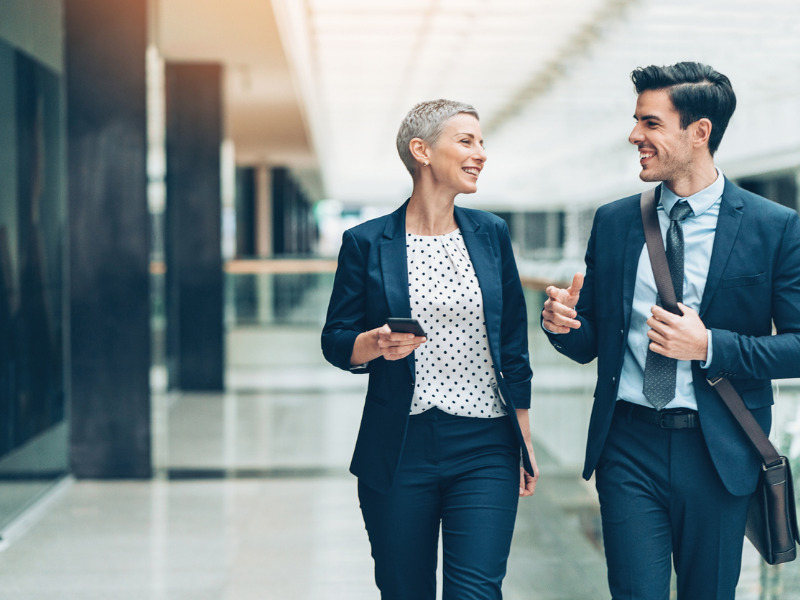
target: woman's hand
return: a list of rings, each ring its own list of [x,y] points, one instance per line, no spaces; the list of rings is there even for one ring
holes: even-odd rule
[[[428,340],[426,338],[413,335],[415,334],[392,332],[385,323],[382,327],[361,333],[356,339],[351,357],[351,364],[356,365],[363,364],[381,356],[387,360],[398,360],[406,357]]]
[[[534,494],[535,489],[539,476],[539,470],[536,461],[531,440],[531,435],[529,415],[528,409],[516,409],[516,414],[522,434],[526,444],[526,449],[534,472],[533,476],[526,472],[522,466],[520,468],[520,484],[519,493],[520,497],[530,496]]]
[[[526,445],[529,456],[535,475],[533,476],[526,472],[522,465],[520,468],[520,488],[519,493],[520,497],[533,496],[539,476],[539,470],[535,458],[532,446],[529,441]]]
[[[420,337],[410,333],[392,332],[387,324],[375,330],[377,339],[376,343],[381,355],[387,360],[398,360],[406,357],[423,343],[428,340],[424,337]]]

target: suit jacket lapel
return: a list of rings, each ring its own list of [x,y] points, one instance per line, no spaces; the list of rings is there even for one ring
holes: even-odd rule
[[[455,207],[454,213],[480,285],[488,336],[493,353],[500,345],[500,326],[502,319],[502,286],[501,275],[498,271],[496,259],[489,232],[478,224],[460,207]],[[500,360],[498,355],[494,360]]]
[[[380,262],[387,305],[390,317],[411,317],[410,309],[406,243],[405,226],[405,217],[408,200],[402,206],[393,213],[387,222],[379,248]],[[412,381],[414,380],[414,353],[412,352],[405,360],[410,370]]]
[[[740,227],[743,214],[743,202],[735,187],[726,178],[715,235],[713,247],[706,284],[703,294],[699,315],[702,317],[716,291],[729,258]]]
[[[387,222],[379,248],[380,261],[387,304],[391,317],[410,317],[410,307],[408,291],[408,282],[407,259],[405,232],[405,221],[406,203],[393,213]]]
[[[630,322],[634,293],[639,263],[645,242],[644,229],[638,202],[635,215],[631,220],[623,256],[623,286],[622,293],[624,328],[628,329]],[[656,203],[660,195],[660,187],[656,193]]]

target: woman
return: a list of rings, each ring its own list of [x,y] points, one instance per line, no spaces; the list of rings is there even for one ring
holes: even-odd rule
[[[347,371],[369,373],[368,390],[351,469],[358,478],[359,499],[375,562],[375,577],[383,600],[434,600],[437,594],[435,577],[440,523],[442,532],[444,600],[499,600],[519,497],[533,494],[538,475],[531,444],[528,415],[531,373],[528,357],[526,309],[506,223],[490,213],[454,206],[458,193],[474,193],[486,158],[477,112],[470,105],[444,100],[418,103],[403,120],[397,138],[398,151],[414,182],[410,199],[393,213],[345,231],[321,346],[328,361]],[[391,317],[416,317],[428,337],[391,331],[385,322]]]

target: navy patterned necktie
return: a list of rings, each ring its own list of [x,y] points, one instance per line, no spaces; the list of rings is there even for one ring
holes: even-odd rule
[[[657,410],[660,410],[675,398],[677,360],[655,353],[648,348],[644,373],[643,393],[647,399]],[[670,213],[670,223],[667,233],[666,253],[670,274],[674,287],[677,301],[682,303],[683,297],[684,263],[684,247],[683,232],[681,222],[693,213],[690,206],[684,201],[679,201],[673,207]],[[656,301],[660,306],[660,298]]]

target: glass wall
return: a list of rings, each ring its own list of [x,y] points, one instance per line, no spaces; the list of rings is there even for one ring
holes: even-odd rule
[[[43,61],[29,44],[46,33],[61,32],[59,4],[47,2],[37,19],[26,19],[20,7],[21,18],[15,22],[13,2],[10,21],[20,26],[14,35],[0,27],[0,146],[0,528],[4,527],[22,510],[67,471],[67,405],[65,397],[64,304],[64,253],[66,208],[65,135],[62,74],[53,64],[53,40],[49,36]]]

